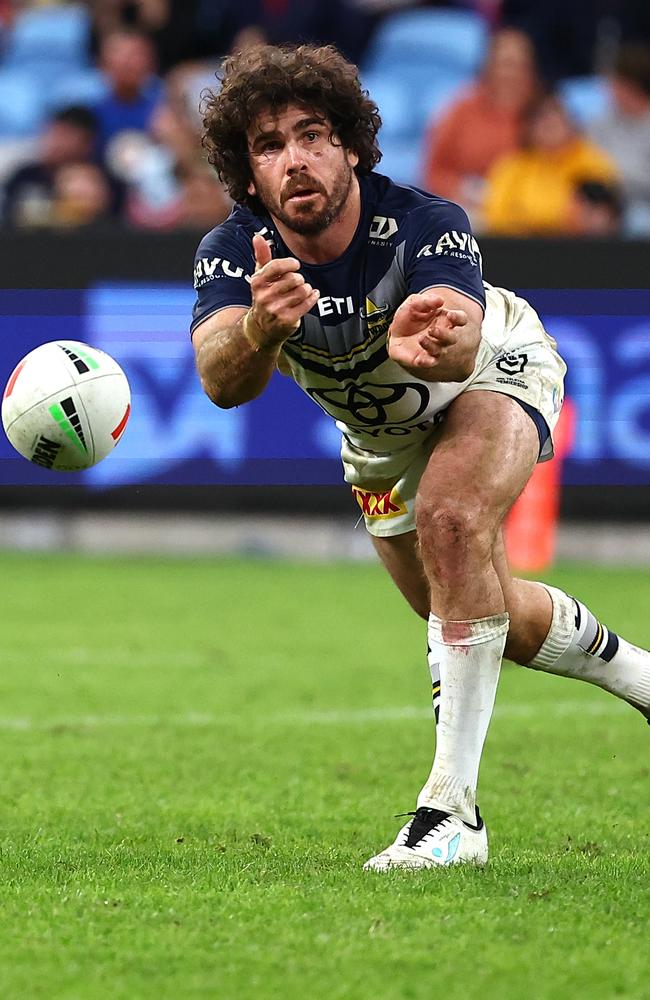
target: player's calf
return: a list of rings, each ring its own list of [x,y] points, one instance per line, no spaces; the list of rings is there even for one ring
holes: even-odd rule
[[[650,721],[650,653],[633,645],[607,628],[580,602],[556,588],[541,584],[550,593],[553,609],[550,629],[537,654],[525,665],[533,669],[582,680],[601,687],[635,707]]]

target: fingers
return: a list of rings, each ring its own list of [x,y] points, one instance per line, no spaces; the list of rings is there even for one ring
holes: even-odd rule
[[[252,282],[259,284],[263,282],[268,283],[276,281],[285,275],[291,272],[298,272],[300,268],[300,262],[294,258],[280,258],[270,260],[269,262],[257,268],[252,278]]]
[[[284,305],[284,314],[289,318],[295,318],[296,322],[311,310],[318,300],[319,296],[319,290],[312,289],[300,298],[297,294],[295,298],[287,299]]]
[[[452,326],[463,326],[467,324],[469,320],[468,314],[463,310],[457,309],[459,310],[447,310],[446,314]]]
[[[254,249],[257,266],[254,274],[251,279],[252,307],[255,321],[271,343],[280,343],[292,334],[298,326],[302,317],[312,309],[318,300],[319,292],[310,285],[299,271],[300,263],[294,258],[270,259],[270,247],[263,239],[254,237]],[[260,242],[266,245],[261,247]]]
[[[257,233],[253,236],[252,243],[256,266],[256,270],[259,270],[272,260],[272,255],[271,248],[268,242],[264,239],[262,235]]]
[[[251,282],[252,293],[254,302],[272,312],[281,307],[288,301],[302,300],[313,291],[312,285],[308,284],[300,273],[290,272],[282,275],[278,275],[275,280],[269,282],[260,275],[254,276]]]
[[[259,234],[254,234],[252,242],[255,260],[255,276],[263,275],[265,281],[274,281],[281,277],[288,272],[298,271],[300,267],[300,262],[293,257],[273,259],[270,244]]]
[[[260,283],[259,287],[253,289],[259,293],[274,297],[290,293],[297,288],[306,284],[304,277],[298,272],[291,272],[278,275],[273,281],[269,282]]]
[[[444,302],[440,296],[434,295],[415,294],[408,297],[396,311],[391,327],[391,331],[399,336],[410,336],[421,331],[425,327],[438,315],[443,311]]]
[[[404,343],[396,343],[391,340],[389,350],[389,355],[391,359],[408,368],[413,368],[432,369],[438,364],[439,356],[435,356],[425,349],[419,346],[414,346],[411,342],[408,346]]]
[[[413,296],[417,301],[417,305],[421,308],[428,307],[436,310],[444,306],[444,301],[442,297],[436,293],[429,291],[425,291]]]
[[[419,343],[425,342],[442,347],[454,345],[458,340],[458,334],[454,328],[446,327],[440,324],[433,324],[418,335]]]
[[[436,337],[432,336],[428,333],[424,333],[417,338],[417,344],[432,357],[439,357],[442,352],[443,348],[450,345],[449,341],[445,342],[445,341]]]
[[[289,337],[298,327],[302,318],[311,310],[318,300],[319,291],[308,286],[302,286],[267,308],[258,303],[253,306],[253,314],[258,327],[266,333],[271,342],[280,343]]]

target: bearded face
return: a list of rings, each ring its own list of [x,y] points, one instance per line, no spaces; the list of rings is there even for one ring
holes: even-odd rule
[[[249,153],[253,179],[248,192],[257,197],[269,213],[289,230],[304,236],[316,235],[324,231],[340,216],[352,189],[357,156],[338,143],[327,120],[310,109],[291,104],[281,113],[261,113],[249,130]]]

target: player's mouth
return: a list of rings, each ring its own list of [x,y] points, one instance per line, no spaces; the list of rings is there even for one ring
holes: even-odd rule
[[[303,202],[321,193],[314,189],[303,189],[292,193],[288,196],[287,201],[298,202]]]
[[[308,185],[303,182],[303,184],[290,187],[285,193],[283,199],[283,203],[292,202],[295,204],[306,202],[320,194],[325,194],[317,184]]]

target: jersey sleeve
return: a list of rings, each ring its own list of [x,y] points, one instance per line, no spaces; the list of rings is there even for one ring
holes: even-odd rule
[[[450,201],[421,207],[413,213],[412,226],[405,249],[404,264],[408,293],[417,293],[435,286],[448,287],[466,295],[480,304],[485,309],[485,291],[482,278],[482,261],[478,244],[472,233],[468,217],[462,208]]]
[[[247,309],[251,304],[250,282],[255,266],[251,239],[240,226],[231,226],[226,223],[216,228],[203,239],[195,255],[194,268],[194,288],[197,296],[193,308],[190,332],[193,333],[197,326],[210,316],[225,308],[240,306]]]

